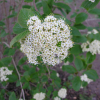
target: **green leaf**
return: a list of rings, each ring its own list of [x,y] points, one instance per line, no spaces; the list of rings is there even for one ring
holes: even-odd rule
[[[89,52],[87,52],[86,57],[86,61],[88,64],[93,62],[95,60],[96,56],[95,54],[93,55]]]
[[[62,70],[67,72],[71,74],[73,74],[77,72],[77,71],[73,66],[69,65],[63,65],[62,68]]]
[[[27,65],[23,65],[23,69],[27,71],[28,71],[30,67]]]
[[[14,92],[12,92],[9,98],[9,100],[17,100],[16,96]]]
[[[54,0],[48,0],[48,4],[50,8],[52,7]]]
[[[61,12],[66,19],[66,14],[64,10],[60,8],[58,8]]]
[[[13,32],[16,34],[22,33],[22,32],[26,30],[26,28],[24,28],[17,23],[16,23],[13,28]]]
[[[6,36],[10,33],[6,33],[6,31],[5,30],[1,30],[0,36],[1,38]]]
[[[67,4],[60,2],[54,3],[55,7],[56,5],[57,7],[62,9],[62,8],[66,10],[68,14],[71,10],[71,9]]]
[[[73,27],[71,27],[72,31],[71,30],[71,35],[76,36],[81,36],[81,34],[77,28]]]
[[[95,81],[98,79],[99,79],[99,77],[96,71],[92,69],[85,71],[84,74],[87,74],[88,78],[89,78]]]
[[[82,50],[80,45],[74,45],[71,49],[70,53],[73,54],[77,55],[83,52],[82,51]]]
[[[18,63],[18,65],[21,65],[25,63],[27,59],[26,55],[25,57],[21,58]]]
[[[18,79],[18,77],[14,74],[10,75],[7,77],[9,78],[8,82],[16,82]]]
[[[1,63],[5,66],[7,66],[11,63],[12,59],[11,57],[6,57],[2,59],[1,58]]]
[[[29,31],[25,31],[21,33],[14,37],[10,43],[10,47],[12,47],[14,43],[15,43],[26,36],[30,33]]]
[[[46,76],[42,76],[41,82],[42,81],[43,82],[47,82],[48,81],[48,77]]]
[[[16,87],[20,86],[20,82],[19,79],[16,83]]]
[[[65,3],[69,3],[73,2],[73,0],[64,0]]]
[[[7,18],[11,18],[17,16],[17,12],[13,12],[11,15],[7,16]]]
[[[64,59],[65,64],[68,60],[70,63],[74,60],[74,58],[72,54],[71,53],[69,56]]]
[[[33,0],[24,0],[24,2],[31,3],[29,2],[33,2]]]
[[[36,6],[39,11],[42,6],[42,1],[40,1],[36,3]]]
[[[2,21],[0,21],[0,26],[4,26],[6,24]]]
[[[81,59],[77,58],[76,58],[74,62],[75,62],[75,66],[78,71],[82,71],[80,70],[84,69],[83,63]]]
[[[88,11],[91,15],[92,14],[100,15],[100,9],[96,8],[92,9]]]
[[[23,5],[22,8],[25,8],[30,9],[32,7],[29,5]]]
[[[80,13],[76,16],[75,21],[75,23],[78,24],[82,23],[84,21],[88,18],[88,15],[85,13]]]
[[[26,28],[27,26],[27,22],[30,17],[34,16],[34,12],[33,12],[29,9],[24,8],[20,10],[18,17],[18,22],[21,26]]]
[[[81,86],[81,80],[79,76],[76,76],[72,81],[72,86],[75,91],[79,91]]]
[[[29,87],[29,82],[25,82],[25,83],[22,88],[25,89]]]
[[[42,0],[43,11],[45,15],[49,15],[51,12],[51,10],[48,5],[46,1],[44,0]]]
[[[81,6],[85,8],[87,10],[93,9],[99,2],[99,0],[95,0],[95,2],[92,2],[88,0],[85,0],[82,4]]]
[[[87,41],[87,37],[86,39],[85,35],[81,36],[76,36],[72,37],[73,42],[79,43],[83,43]]]
[[[82,30],[87,28],[86,27],[86,26],[82,24],[75,24],[74,27],[76,27],[76,28],[81,30],[82,28]]]
[[[99,40],[100,42],[100,33],[98,33],[94,35],[94,39]]]

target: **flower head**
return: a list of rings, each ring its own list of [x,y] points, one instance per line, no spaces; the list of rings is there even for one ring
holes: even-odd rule
[[[39,92],[41,93],[36,93],[33,97],[34,99],[39,100],[43,100],[45,97],[45,93]]]
[[[67,94],[67,90],[65,88],[61,88],[58,92],[58,96],[61,98],[65,98]]]

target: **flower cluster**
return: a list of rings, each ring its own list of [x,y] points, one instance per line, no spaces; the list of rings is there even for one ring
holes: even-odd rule
[[[36,93],[33,97],[34,99],[39,100],[43,100],[45,97],[45,93],[39,92],[41,93]]]
[[[62,100],[58,97],[55,97],[54,100]]]
[[[84,81],[88,83],[88,84],[94,80],[89,79],[85,73],[84,75],[80,76],[82,81]]]
[[[67,94],[67,90],[65,88],[61,88],[58,92],[58,96],[61,98],[65,98]]]
[[[91,52],[92,54],[93,55],[98,53],[99,55],[100,53],[100,41],[99,40],[95,40],[90,43],[88,40],[87,42],[82,44],[81,47],[83,52]],[[88,32],[87,36],[92,33],[95,34],[99,33],[98,32],[97,30],[93,29],[92,32]]]
[[[88,1],[95,2],[95,0],[94,0],[90,0]]]
[[[43,60],[43,62],[48,64],[49,65],[53,65],[53,66],[60,63],[64,58],[68,56],[68,51],[72,46],[73,48],[73,43],[71,39],[70,33],[70,29],[69,29],[68,25],[66,25],[64,20],[61,19],[57,20],[54,16],[50,15],[51,16],[47,16],[44,20],[44,22],[40,22],[42,21],[36,16],[30,17],[30,18],[27,22],[28,28],[30,32],[30,34],[26,37],[25,38],[20,40],[21,46],[20,50],[25,53],[28,59],[29,63],[31,63],[38,64],[37,59],[38,56],[41,56]]]
[[[7,67],[1,67],[0,70],[0,80],[1,82],[6,81],[8,80],[7,75],[11,75],[12,74],[12,70],[11,72]]]

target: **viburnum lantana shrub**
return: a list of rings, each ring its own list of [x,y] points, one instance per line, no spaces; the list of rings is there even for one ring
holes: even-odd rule
[[[35,0],[35,3],[36,7],[32,6],[23,6],[18,15],[18,19],[13,28],[13,32],[17,35],[11,40],[10,45],[4,42],[6,49],[3,54],[9,56],[2,59],[1,58],[0,65],[0,81],[2,85],[2,87],[6,87],[10,83],[16,83],[16,87],[20,86],[21,90],[21,94],[17,96],[14,92],[10,92],[9,95],[9,100],[27,100],[29,99],[25,99],[25,90],[29,90],[31,99],[29,100],[67,100],[68,93],[68,89],[72,89],[75,91],[86,88],[86,86],[92,82],[97,80],[98,78],[97,72],[92,68],[92,64],[91,63],[95,60],[96,56],[96,54],[100,54],[100,36],[99,29],[95,27],[94,28],[83,25],[83,22],[88,18],[88,14],[95,14],[99,17],[100,17],[98,13],[99,12],[100,12],[98,8],[96,8],[96,6],[99,2],[99,0],[84,0],[81,5],[81,8],[86,10],[87,12],[88,13],[83,12],[79,12],[75,10],[72,15],[71,14],[69,21],[66,17],[66,15],[70,13],[71,9],[69,5],[67,4],[72,3],[76,1],[74,0],[69,1],[65,0],[62,2],[55,0],[46,0],[38,1],[40,0]],[[15,63],[14,59],[14,55],[17,50],[20,50],[24,55],[25,56]],[[61,74],[56,69],[60,66],[60,71],[61,69],[64,73],[68,74],[68,77],[64,77],[64,79],[62,79]],[[61,11],[62,15],[55,13],[55,8],[56,8]],[[80,30],[84,30],[86,29],[88,30],[86,34],[81,34]],[[34,1],[32,0],[23,0],[28,3]],[[3,88],[0,95],[5,95],[4,94],[4,90]],[[41,14],[41,8],[43,8],[43,14]],[[75,21],[70,20],[74,17]],[[74,65],[72,66],[71,64],[73,61]],[[23,71],[22,73],[20,70],[21,68]],[[63,64],[61,66],[58,64]],[[85,51],[86,55],[84,53]],[[16,57],[17,59],[17,54]],[[2,96],[0,97],[3,98]]]

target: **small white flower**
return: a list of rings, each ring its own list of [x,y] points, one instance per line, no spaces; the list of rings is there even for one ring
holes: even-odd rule
[[[54,100],[62,100],[58,97],[55,97]]]
[[[1,81],[6,81],[10,78],[7,78],[7,75],[11,75],[12,74],[12,70],[11,72],[7,67],[1,67],[0,70],[0,81],[3,82]]]
[[[81,76],[80,75],[81,80],[87,82],[88,84],[94,80],[88,78],[86,74],[85,74]]]
[[[56,73],[57,77],[59,77],[59,73]]]
[[[36,93],[33,97],[34,99],[39,100],[43,100],[45,97],[45,93],[41,93],[43,92],[39,93]]]
[[[58,96],[61,98],[65,98],[67,94],[67,90],[65,88],[61,88],[58,92]]]

